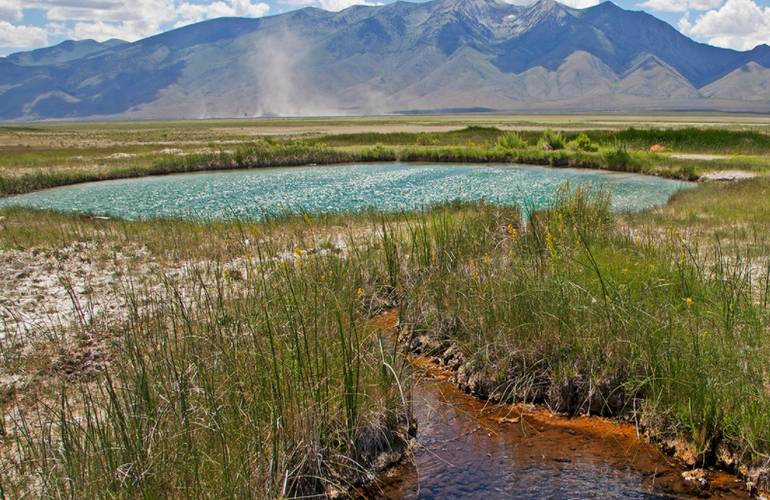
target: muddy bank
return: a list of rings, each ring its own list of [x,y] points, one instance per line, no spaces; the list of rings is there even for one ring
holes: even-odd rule
[[[534,459],[538,460],[537,473],[549,477],[541,470],[545,463],[560,478],[566,467],[581,469],[586,459],[619,466],[634,478],[625,477],[618,483],[604,484],[599,491],[616,491],[619,496],[644,497],[650,494],[743,497],[748,497],[767,490],[768,471],[761,467],[748,467],[726,449],[719,457],[696,455],[687,443],[658,430],[652,423],[639,421],[633,405],[627,405],[627,398],[636,396],[623,394],[621,380],[609,380],[593,385],[578,376],[559,382],[550,381],[545,373],[524,383],[515,379],[497,380],[481,366],[475,366],[444,333],[420,334],[405,324],[398,328],[400,341],[430,375],[439,377],[442,397],[467,410],[495,432],[500,432],[500,423],[513,427],[511,441],[497,451],[518,466]],[[571,470],[578,476],[570,476],[572,491],[593,491],[593,483],[602,484],[604,480],[590,472],[591,479],[582,479],[577,470]],[[515,492],[522,494],[553,495],[560,491],[521,490]],[[528,454],[511,455],[510,447],[518,451],[523,445]],[[473,454],[475,444],[469,444],[463,453]],[[620,423],[603,417],[622,418]],[[582,416],[567,418],[557,414]],[[438,411],[428,417],[437,418]],[[617,486],[624,491],[613,490]],[[493,474],[489,479],[496,482]]]

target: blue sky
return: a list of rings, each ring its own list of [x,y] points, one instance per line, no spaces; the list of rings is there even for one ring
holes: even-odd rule
[[[387,3],[393,0],[0,0],[0,55],[54,44],[67,39],[98,39],[119,38],[132,41],[176,27],[211,18],[226,16],[257,17],[276,14],[309,5],[336,11],[356,3],[370,4]],[[762,43],[770,43],[770,0],[614,0],[621,7],[636,10],[645,10],[663,19],[695,39],[716,45],[744,50],[752,48]],[[595,5],[600,0],[561,0],[566,4],[578,7]],[[533,0],[505,0],[511,3],[526,4]]]

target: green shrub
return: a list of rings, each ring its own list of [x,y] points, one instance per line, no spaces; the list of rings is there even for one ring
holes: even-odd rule
[[[518,132],[508,132],[498,138],[496,144],[498,148],[509,150],[524,149],[528,147],[528,143],[522,138]]]
[[[565,148],[566,142],[563,136],[559,133],[549,129],[544,131],[544,132],[541,138],[538,143],[538,148],[544,150],[560,150]]]
[[[428,146],[434,146],[440,144],[439,138],[434,134],[422,134],[418,136],[417,141],[416,140],[417,145]]]
[[[598,147],[586,134],[582,133],[569,143],[569,147],[574,150],[579,151],[590,152],[594,152],[598,151]]]
[[[627,171],[632,164],[632,158],[625,145],[617,144],[614,148],[608,151],[604,155],[604,159],[608,167],[614,169],[620,168]]]

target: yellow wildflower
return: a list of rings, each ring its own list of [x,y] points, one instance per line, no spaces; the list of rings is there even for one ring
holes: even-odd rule
[[[518,235],[518,230],[512,225],[514,224],[508,224],[507,228],[507,232],[512,239],[516,239]]]
[[[364,292],[362,288],[359,287],[356,291],[356,293],[358,300],[362,300],[364,296]]]
[[[470,259],[468,263],[469,272],[472,279],[475,280],[479,280],[479,274],[477,269],[477,265],[475,259]]]
[[[556,256],[556,251],[554,238],[551,232],[549,230],[546,235],[546,244],[549,255],[553,258],[557,257]]]
[[[482,259],[483,259],[484,264],[489,265],[491,264],[492,260],[492,259],[488,254],[484,254]]]
[[[689,297],[688,296],[685,300],[685,304],[688,306],[692,306],[694,303],[694,302],[693,298]]]

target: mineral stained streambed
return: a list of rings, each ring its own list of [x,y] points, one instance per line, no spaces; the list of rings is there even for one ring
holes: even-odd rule
[[[682,475],[684,469],[652,445],[637,437],[635,426],[593,417],[564,418],[530,405],[493,405],[466,394],[449,381],[449,375],[424,358],[415,357],[412,361],[419,377],[412,394],[412,402],[418,430],[413,457],[391,471],[374,485],[359,493],[361,498],[411,498],[434,499],[457,498],[673,498],[704,497],[749,498],[742,482],[733,476],[718,472],[712,473],[708,487],[702,489],[696,481],[686,481]],[[398,313],[391,311],[377,319],[378,326],[383,332],[394,331]]]

